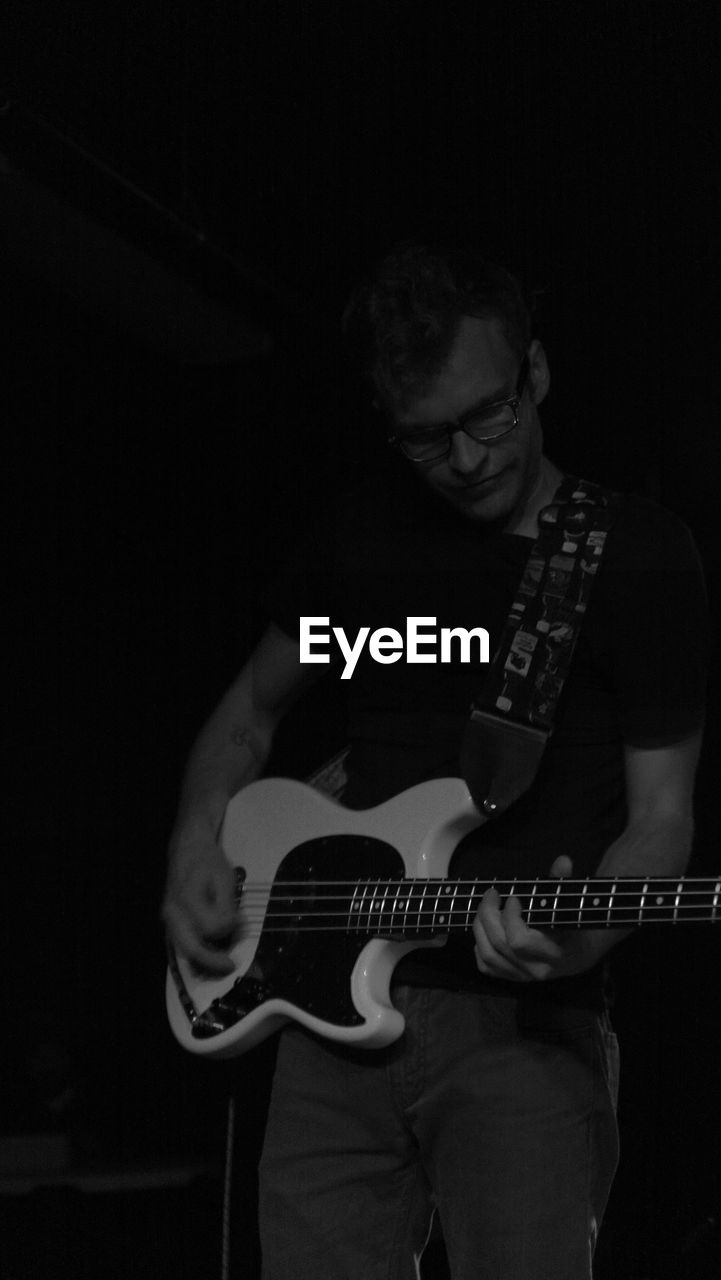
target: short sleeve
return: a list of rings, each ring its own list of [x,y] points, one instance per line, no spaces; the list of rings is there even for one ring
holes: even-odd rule
[[[290,550],[284,565],[271,580],[262,595],[261,602],[268,619],[293,639],[298,639],[300,632],[300,617],[305,616],[333,616],[337,611],[333,548],[335,541],[331,519],[319,519],[311,530],[298,540]]]
[[[707,599],[700,559],[688,528],[676,517],[651,503],[638,501],[628,505],[609,539],[607,559],[598,584],[608,610],[612,686],[623,738],[630,745],[651,747],[678,740],[698,729],[703,722],[710,638]]]

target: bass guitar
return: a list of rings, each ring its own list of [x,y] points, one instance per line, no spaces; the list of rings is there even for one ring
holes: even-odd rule
[[[403,1034],[404,1020],[390,1001],[390,979],[397,961],[412,948],[443,945],[452,931],[470,931],[482,895],[493,883],[502,899],[513,893],[520,899],[525,923],[534,928],[587,928],[714,922],[721,920],[721,878],[612,878],[509,880],[454,880],[446,878],[451,857],[461,838],[482,821],[463,780],[451,778],[422,783],[374,809],[349,811],[303,783],[271,778],[250,784],[229,802],[221,834],[222,848],[235,871],[238,906],[237,938],[230,952],[235,971],[221,978],[201,976],[185,959],[171,951],[166,986],[169,1023],[180,1044],[192,1052],[218,1058],[240,1055],[290,1019],[334,1041],[370,1048],[384,1046]]]

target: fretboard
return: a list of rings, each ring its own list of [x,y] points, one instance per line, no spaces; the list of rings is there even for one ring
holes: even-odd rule
[[[520,900],[525,921],[533,928],[616,928],[653,924],[713,923],[721,919],[721,879],[696,878],[595,878],[585,879],[490,881],[414,880],[357,882],[352,888],[346,914],[340,885],[334,886],[333,895],[317,897],[314,906],[328,921],[328,927],[363,933],[418,935],[470,930],[484,892],[494,886],[502,900],[513,894]],[[332,902],[337,904],[336,910],[329,910]],[[319,916],[315,927],[322,926]],[[328,917],[337,917],[334,925]]]

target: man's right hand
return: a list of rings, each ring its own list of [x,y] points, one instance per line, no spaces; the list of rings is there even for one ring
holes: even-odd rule
[[[170,845],[169,870],[162,910],[168,937],[174,948],[200,970],[214,975],[232,972],[233,966],[227,954],[237,928],[234,874],[216,840],[228,799],[260,775],[268,758],[275,728],[280,718],[309,684],[320,677],[323,668],[301,664],[299,643],[272,623],[238,676],[204,726],[192,750],[183,784],[179,815]]]
[[[169,942],[200,971],[218,975],[232,972],[234,966],[227,952],[233,942],[237,921],[233,871],[219,846],[210,835],[196,836],[175,840],[171,845],[168,876],[161,912]]]

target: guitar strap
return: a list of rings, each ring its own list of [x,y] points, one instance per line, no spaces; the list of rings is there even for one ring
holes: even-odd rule
[[[575,477],[565,476],[551,503],[539,513],[539,536],[533,546],[481,693],[473,702],[461,749],[461,770],[478,809],[487,817],[499,816],[532,785],[552,729],[558,701],[573,655],[594,579],[600,565],[607,535],[612,525],[621,495]],[[346,781],[345,764],[347,746],[306,779],[308,785],[340,801]]]
[[[600,566],[607,535],[615,518],[620,495],[580,479],[566,475],[550,503],[539,514],[539,536],[533,546],[481,692],[472,705],[461,749],[461,771],[479,811],[488,817],[499,816],[529,788],[534,779],[553,726],[559,698],[569,669],[595,577]]]

